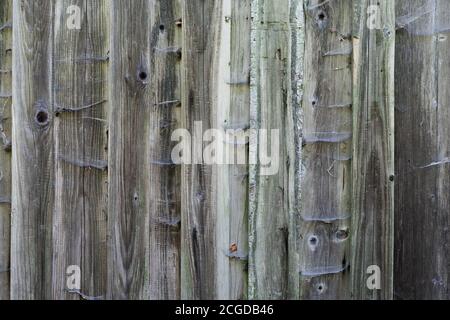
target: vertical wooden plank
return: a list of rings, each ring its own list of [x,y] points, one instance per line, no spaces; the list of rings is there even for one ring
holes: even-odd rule
[[[450,176],[448,168],[449,158],[449,125],[450,115],[448,109],[450,94],[448,83],[450,68],[449,64],[450,44],[448,36],[450,5],[449,1],[419,0],[412,1],[396,0],[396,10],[397,18],[395,91],[396,105],[396,152],[395,156],[397,181],[395,193],[396,197],[395,268],[395,299],[449,299],[449,204]]]
[[[394,175],[394,54],[395,28],[395,11],[394,2],[387,0],[382,1],[366,0],[356,4],[355,32],[353,40],[354,73],[353,112],[354,147],[353,157],[352,240],[351,271],[351,283],[352,297],[356,299],[393,299],[393,269],[394,203],[393,199]],[[367,287],[368,270],[369,266],[378,266],[381,285],[379,289],[371,289]]]
[[[106,251],[107,191],[107,89],[106,91],[109,45],[108,26],[109,0],[92,1],[84,0],[56,0],[54,12],[54,30],[53,93],[56,116],[55,123],[55,202],[53,232],[53,299],[78,299],[82,294],[85,298],[92,297],[104,297],[106,292]],[[68,266],[80,266],[82,278],[80,292],[69,293],[66,284]],[[69,23],[76,22],[78,9],[80,29],[76,29]]]
[[[250,0],[239,1],[223,0],[219,24],[221,24],[218,48],[217,68],[213,77],[217,78],[216,92],[213,98],[212,110],[216,110],[216,117],[212,121],[213,127],[228,133],[225,137],[224,149],[235,156],[229,159],[225,165],[218,164],[213,170],[216,187],[217,219],[216,230],[217,248],[216,252],[217,260],[217,299],[241,300],[247,298],[248,219],[247,211],[248,167],[245,161],[238,162],[239,154],[248,154],[248,146],[243,139],[239,141],[249,130],[249,116],[250,42]]]
[[[295,216],[295,203],[291,202],[295,197],[295,179],[292,175],[297,171],[292,169],[296,164],[294,155],[298,145],[295,134],[299,122],[294,123],[294,103],[296,95],[293,91],[296,74],[292,68],[292,33],[298,30],[291,27],[291,16],[293,7],[297,8],[298,1],[254,0],[252,4],[252,39],[251,111],[250,118],[251,133],[250,144],[250,158],[257,160],[264,144],[268,148],[268,153],[278,164],[271,173],[259,160],[250,166],[249,183],[249,239],[250,243],[249,266],[249,299],[284,299],[298,295],[295,288],[292,293],[288,282],[293,281],[298,282],[298,264],[289,262],[297,260],[296,251],[290,252],[289,248],[296,248],[292,241],[291,233],[295,235],[296,231],[291,221]],[[268,131],[267,144],[257,131],[262,129]],[[271,130],[278,130],[278,135],[271,136]],[[272,146],[278,143],[279,147],[274,153]]]
[[[192,136],[192,164],[184,164],[182,170],[182,193],[181,204],[182,216],[181,253],[181,299],[215,299],[217,295],[216,252],[222,249],[217,246],[215,230],[217,219],[217,207],[214,200],[217,190],[212,178],[213,172],[213,166],[203,163],[202,149],[206,144],[202,143],[203,131],[213,128],[212,100],[214,99],[213,80],[216,70],[214,57],[220,30],[222,0],[203,1],[199,0],[183,1],[183,46],[182,89],[182,107],[183,127],[187,129]]]
[[[148,298],[148,273],[149,266],[147,246],[149,242],[149,200],[146,195],[148,191],[150,158],[148,154],[148,145],[150,109],[147,105],[151,102],[149,90],[150,33],[154,20],[149,11],[149,1],[137,1],[129,2],[117,0],[112,2],[111,13],[111,50],[110,99],[111,103],[109,153],[109,228],[111,235],[108,254],[108,298],[117,299],[137,299]],[[132,16],[133,20],[127,20]]]
[[[302,176],[299,241],[300,299],[349,299],[349,241],[351,205],[352,122],[352,63],[351,59],[352,47],[351,39],[353,10],[352,1],[327,1],[315,0],[305,2],[305,41],[304,94],[302,103],[303,117]]]
[[[38,2],[33,0],[13,1],[13,50],[14,54],[13,65],[13,112],[12,195],[11,266],[11,299],[45,299],[51,297],[52,219],[54,192],[54,171],[53,106],[51,92],[52,21],[53,13],[53,1]]]
[[[153,38],[150,33],[155,26],[154,16],[150,10],[150,2],[145,0],[131,1],[113,0],[111,10],[111,51],[110,98],[111,104],[109,142],[109,197],[108,214],[109,230],[111,237],[108,250],[108,299],[149,299],[149,258],[148,247],[150,243],[150,200],[148,196],[150,180],[150,131],[154,122],[150,123],[150,115],[154,101],[151,92],[150,82],[153,70],[150,70],[151,52],[150,42]]]
[[[250,19],[250,1],[239,1],[224,0],[207,3],[199,1],[185,2],[183,9],[184,34],[183,51],[184,60],[183,79],[183,115],[185,127],[193,135],[192,146],[192,155],[198,150],[196,144],[210,128],[229,133],[219,143],[224,149],[224,157],[213,163],[209,163],[207,157],[200,156],[195,163],[183,167],[183,189],[182,210],[183,223],[182,250],[182,297],[190,299],[243,299],[247,297],[247,269],[248,247],[247,214],[247,179],[248,167],[245,161],[238,163],[238,154],[247,154],[248,145],[235,140],[248,134],[249,125]],[[199,142],[202,151],[211,141]],[[202,127],[198,135],[195,128],[200,122]],[[227,152],[234,154],[234,158],[227,158]]]
[[[301,216],[302,178],[302,153],[303,119],[302,101],[304,94],[305,40],[305,13],[303,1],[290,1],[290,23],[291,27],[290,38],[291,36],[290,50],[291,54],[289,58],[290,64],[290,89],[289,94],[292,107],[288,109],[285,134],[287,143],[286,147],[288,159],[287,165],[288,183],[288,197],[287,195],[289,224],[288,231],[288,266],[289,270],[288,277],[288,293],[287,298],[292,300],[300,298],[300,288],[299,283],[301,275],[299,271],[300,259],[299,249],[301,244],[299,229]]]
[[[152,87],[153,107],[150,117],[150,136],[151,142],[150,155],[150,181],[151,185],[148,196],[151,201],[150,220],[150,245],[149,252],[150,269],[149,275],[151,299],[180,299],[180,238],[181,234],[180,225],[180,194],[181,167],[171,165],[171,151],[175,143],[171,141],[171,134],[179,125],[180,118],[181,88],[180,82],[181,54],[181,5],[179,0],[161,0],[155,2],[150,1],[150,11],[154,16],[154,25],[150,27],[151,33],[150,54],[151,58],[150,62],[151,78],[150,83]]]
[[[10,296],[10,231],[11,201],[11,113],[12,89],[11,85],[12,77],[12,0],[5,0],[0,3],[0,300],[8,300]]]
[[[167,129],[176,117],[173,110],[179,103],[176,74],[179,52],[171,47],[178,18],[174,16],[176,1],[159,1],[139,0],[135,1],[113,0],[111,11],[111,56],[110,95],[111,107],[110,118],[109,161],[109,228],[111,235],[108,258],[108,298],[119,299],[176,299],[179,295],[178,275],[179,271],[179,235],[178,227],[179,215],[174,186],[176,171],[170,159],[171,150],[170,133]]]

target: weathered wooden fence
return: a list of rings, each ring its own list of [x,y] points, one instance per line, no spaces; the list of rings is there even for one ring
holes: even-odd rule
[[[3,148],[0,152],[0,299],[449,299],[450,125],[450,75],[449,0],[0,0],[0,143]],[[247,162],[231,165],[210,165],[201,160],[179,166],[172,161],[173,135],[177,128],[201,136],[206,129],[249,131],[249,143],[242,144]],[[279,131],[278,171],[264,176],[264,164],[251,162],[267,141],[255,131],[262,129]],[[79,289],[68,286],[74,265],[81,271]]]

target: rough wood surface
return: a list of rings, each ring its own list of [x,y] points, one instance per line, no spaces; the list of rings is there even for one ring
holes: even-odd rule
[[[202,159],[195,159],[192,165],[183,165],[182,172],[182,179],[181,216],[182,220],[181,261],[181,298],[186,299],[213,299],[217,297],[216,251],[224,248],[218,248],[215,231],[217,216],[216,206],[213,199],[217,191],[212,179],[212,165],[202,164]],[[195,0],[183,2],[183,58],[182,79],[183,83],[182,96],[182,117],[183,125],[192,135],[193,140],[202,139],[203,132],[194,133],[195,122],[201,122],[203,131],[213,127],[213,114],[212,110],[214,67],[214,53],[217,49],[217,40],[220,33],[222,1],[218,0],[206,1]],[[201,153],[204,147],[203,143],[199,143],[201,150],[193,147],[192,154]]]
[[[295,227],[291,230],[294,207],[292,201],[295,188],[292,169],[295,165],[295,159],[289,159],[296,147],[294,124],[293,87],[292,81],[296,74],[292,68],[292,32],[297,32],[295,23],[291,28],[291,15],[298,2],[265,0],[252,1],[252,59],[250,128],[256,130],[263,129],[268,130],[269,152],[270,146],[276,142],[271,140],[270,130],[279,130],[279,153],[271,156],[278,156],[279,170],[270,175],[263,175],[261,163],[250,166],[249,185],[249,239],[250,243],[249,266],[249,299],[287,299],[290,295],[289,282],[293,280],[298,282],[298,277],[290,275],[298,273],[298,266],[288,261],[291,252],[295,261],[296,252],[291,250],[296,247],[290,233],[295,234]],[[257,157],[262,143],[257,134],[252,134],[250,142],[250,158]]]
[[[176,22],[179,17],[175,16],[177,1],[115,0],[112,2],[111,63],[110,92],[111,110],[110,114],[109,169],[109,228],[111,235],[108,259],[108,298],[119,299],[176,299],[179,295],[179,224],[179,210],[176,202],[175,177],[175,170],[170,161],[171,148],[169,127],[174,117],[175,103],[164,103],[178,99],[176,70],[179,56],[168,47],[173,44],[175,31],[178,27]]]
[[[393,195],[394,187],[394,69],[395,13],[394,2],[389,0],[380,1],[365,0],[355,5],[355,22],[353,40],[353,69],[354,73],[353,98],[353,182],[352,205],[351,291],[352,299],[393,299],[394,201]],[[381,273],[381,287],[375,291],[367,287],[367,280],[370,275],[366,272],[370,266],[379,266]],[[375,6],[378,22],[370,25],[369,6]]]
[[[150,134],[151,148],[149,153],[151,164],[150,170],[151,188],[148,196],[152,201],[150,213],[150,267],[149,274],[151,299],[180,299],[180,238],[181,234],[180,225],[181,218],[180,211],[180,201],[181,167],[161,164],[170,161],[171,152],[175,142],[171,142],[171,134],[173,130],[180,126],[180,112],[179,104],[181,93],[180,79],[181,57],[181,40],[182,26],[178,23],[181,18],[181,5],[180,0],[161,0],[151,4],[150,11],[154,13],[157,30],[153,29],[151,38],[153,42],[151,46],[150,82],[153,89],[154,105],[150,120]],[[166,101],[178,101],[174,104],[165,104]]]
[[[450,44],[448,36],[450,5],[449,1],[416,0],[412,1],[396,0],[397,19],[395,91],[396,105],[396,153],[395,157],[397,180],[396,185],[395,274],[395,299],[449,299],[449,203],[450,179],[449,168],[449,111],[450,93],[448,83],[450,72],[449,58],[450,52]]]
[[[8,300],[10,296],[10,230],[11,200],[11,123],[12,87],[11,88],[12,75],[12,0],[5,0],[0,3],[0,105],[0,300]]]
[[[11,278],[11,299],[47,299],[51,297],[52,272],[51,268],[52,254],[52,218],[55,186],[54,173],[54,141],[53,132],[54,122],[51,83],[52,70],[51,61],[53,28],[52,24],[53,14],[53,1],[38,2],[33,0],[13,1],[13,50],[14,54],[13,65],[13,89],[12,93],[14,104],[13,112],[12,179]]]
[[[349,299],[349,235],[351,206],[352,123],[352,44],[351,40],[353,8],[352,1],[337,1],[325,2],[318,0],[308,2],[305,8],[304,94],[302,104],[303,111],[302,178],[300,216],[298,241],[299,251],[300,286],[299,291],[301,299]]]
[[[217,299],[243,299],[247,297],[247,270],[248,248],[247,213],[247,178],[248,168],[246,164],[238,164],[236,156],[230,165],[220,164],[228,159],[223,158],[220,163],[212,165],[196,163],[183,166],[183,187],[182,210],[183,231],[182,242],[182,297],[192,299],[210,298]],[[244,134],[248,129],[249,114],[250,30],[250,1],[234,1],[224,0],[207,2],[195,1],[184,3],[183,14],[184,39],[183,46],[183,92],[182,107],[184,127],[194,134],[196,122],[201,122],[203,132],[211,128],[225,131],[230,130],[241,130]],[[247,153],[247,144],[239,145],[234,141],[224,141],[222,145],[227,151]],[[192,139],[201,138],[202,132]],[[206,141],[203,147],[210,143]]]
[[[73,265],[80,266],[82,276],[80,292],[89,297],[104,297],[106,292],[106,233],[107,211],[107,110],[109,106],[107,99],[107,79],[109,43],[108,30],[109,1],[71,0],[56,0],[54,10],[53,83],[53,103],[56,115],[54,128],[55,150],[55,197],[53,231],[53,241],[52,282],[54,299],[80,299],[79,294],[68,292],[67,285],[67,268]],[[68,11],[69,6],[77,6],[80,10],[80,31],[67,28]]]
[[[449,23],[450,2],[446,0],[238,0],[0,0],[0,300],[11,299],[402,299],[449,299],[449,138]],[[238,131],[250,141],[229,140],[219,141],[224,150],[244,153],[246,164],[234,153],[234,164],[210,164],[205,156],[217,136],[203,136],[210,129]],[[182,128],[191,133],[191,164],[176,165],[172,158],[174,130]],[[268,175],[259,153],[266,142],[259,129],[267,130],[267,157],[278,157],[278,170]],[[67,287],[67,267],[75,265],[81,268],[81,289],[70,292]],[[366,286],[374,266],[380,267],[381,289]],[[80,7],[80,28],[69,28],[68,21],[75,13],[70,6]],[[272,154],[273,139],[278,139],[280,149]],[[271,136],[271,129],[278,130],[278,136]]]
[[[244,163],[238,163],[238,154],[248,154],[248,144],[241,144],[236,140],[223,142],[228,151],[234,151],[233,165],[217,165],[213,172],[216,187],[217,219],[216,229],[217,241],[217,299],[243,300],[247,297],[248,228],[247,202],[248,190],[248,166]],[[216,129],[241,131],[241,135],[249,129],[250,57],[250,0],[236,1],[227,0],[222,2],[220,22],[221,23],[218,53],[218,68],[214,76],[218,80],[215,88],[216,96],[213,101],[213,109],[217,111],[213,122]],[[232,136],[225,139],[231,140]]]

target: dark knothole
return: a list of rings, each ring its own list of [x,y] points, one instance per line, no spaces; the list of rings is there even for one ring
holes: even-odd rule
[[[48,124],[49,120],[49,116],[47,111],[43,110],[39,110],[36,114],[35,117],[36,122],[41,126],[44,126]]]
[[[142,72],[139,72],[138,76],[141,81],[143,81],[147,80],[148,75],[147,74],[145,71],[140,71]]]
[[[325,10],[319,10],[316,15],[316,23],[319,28],[319,29],[323,30],[327,27],[328,23],[328,16]]]
[[[309,239],[309,244],[312,246],[316,246],[318,243],[318,238],[315,236],[311,236]]]

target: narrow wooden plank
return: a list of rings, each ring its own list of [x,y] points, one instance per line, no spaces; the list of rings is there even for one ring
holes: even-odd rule
[[[11,196],[11,121],[12,89],[11,85],[12,79],[12,0],[5,0],[0,3],[0,148],[0,232],[0,300],[8,300],[10,296],[10,236]]]
[[[396,133],[395,137],[396,147],[395,159],[397,180],[395,193],[396,197],[395,266],[395,299],[449,299],[449,214],[449,204],[450,176],[448,164],[449,152],[449,125],[450,115],[448,109],[450,94],[448,83],[450,72],[449,60],[450,46],[448,36],[450,5],[447,1],[414,1],[396,0],[397,19],[395,88],[396,108]]]
[[[239,154],[246,155],[249,146],[236,140],[247,134],[249,120],[250,24],[250,1],[239,1],[224,0],[204,4],[200,0],[185,4],[183,9],[184,37],[183,48],[184,64],[183,115],[185,126],[192,135],[196,129],[196,124],[201,123],[201,135],[193,136],[193,153],[197,150],[194,141],[209,129],[216,129],[229,134],[223,137],[227,141],[219,142],[224,151],[223,158],[210,164],[207,157],[203,157],[193,164],[184,166],[182,190],[188,191],[182,201],[183,232],[182,251],[182,297],[192,299],[244,299],[247,295],[247,266],[248,244],[247,221],[247,159],[238,163]],[[228,153],[235,154],[233,158],[226,157]],[[209,142],[200,143],[204,148]]]
[[[215,91],[212,87],[212,81],[216,72],[214,57],[220,33],[222,0],[203,1],[199,0],[183,1],[183,46],[182,87],[182,107],[183,127],[187,129],[192,136],[192,164],[184,164],[182,170],[182,182],[181,213],[182,221],[181,244],[181,299],[216,299],[218,284],[217,285],[216,253],[223,248],[219,248],[216,239],[217,207],[214,200],[217,191],[215,184],[212,180],[213,166],[203,163],[202,149],[206,144],[201,142],[204,131],[213,128],[213,118],[212,103]]]
[[[149,155],[151,163],[150,170],[150,185],[148,197],[151,201],[150,222],[151,227],[149,252],[150,270],[149,274],[151,299],[180,299],[180,238],[181,234],[180,223],[181,219],[180,212],[181,197],[180,193],[181,167],[171,165],[171,152],[175,143],[171,140],[171,134],[180,124],[180,112],[181,86],[180,82],[181,74],[181,48],[182,20],[180,26],[181,12],[181,5],[180,0],[161,0],[154,2],[150,1],[150,11],[154,17],[154,26],[150,27],[151,32],[150,55],[154,54],[150,61],[151,78],[150,82],[153,89],[154,105],[150,117],[150,132],[151,146]],[[173,103],[166,104],[167,101],[177,101]]]
[[[248,183],[248,167],[247,162],[248,147],[243,138],[248,132],[249,127],[250,93],[249,81],[250,77],[250,0],[239,1],[223,0],[220,19],[220,39],[218,45],[217,68],[213,76],[217,78],[217,84],[212,106],[216,112],[216,116],[213,120],[213,127],[228,133],[225,137],[224,146],[225,150],[233,156],[223,160],[228,164],[222,165],[217,165],[213,171],[216,186],[217,220],[216,228],[217,242],[217,299],[243,300],[247,297],[248,224],[247,205]],[[244,159],[239,159],[239,155],[243,155]]]
[[[355,5],[356,16],[353,43],[354,71],[353,128],[354,132],[353,151],[352,236],[351,272],[351,283],[352,297],[356,299],[393,299],[393,267],[394,203],[393,197],[394,185],[394,54],[395,28],[395,9],[393,1],[364,0]],[[380,288],[374,289],[367,286],[367,280],[372,273],[370,266],[377,266],[382,273],[376,273],[380,279]]]
[[[107,204],[107,111],[108,105],[106,92],[109,44],[108,29],[109,1],[69,0],[55,0],[54,19],[53,97],[56,115],[55,124],[55,202],[53,232],[53,299],[79,299],[81,293],[87,297],[104,297],[106,292],[106,240]],[[68,266],[79,266],[81,271],[81,288],[74,288],[80,292],[68,292],[67,284],[67,270]],[[79,9],[79,30],[72,27],[71,22],[76,22]],[[76,21],[71,21],[72,16]]]
[[[299,250],[301,242],[299,235],[301,201],[302,193],[302,168],[301,161],[302,157],[303,113],[301,106],[304,93],[305,39],[305,14],[303,1],[290,1],[290,20],[291,30],[290,35],[291,39],[290,48],[291,53],[290,58],[290,86],[289,96],[292,107],[288,109],[287,118],[287,129],[285,133],[287,144],[286,148],[288,157],[287,169],[288,177],[288,194],[287,198],[288,204],[289,223],[288,240],[288,266],[289,270],[288,277],[288,293],[287,298],[292,300],[300,298],[300,285],[299,287],[300,274],[299,270],[300,260]]]
[[[348,271],[349,263],[349,240],[351,208],[352,123],[352,44],[351,40],[353,8],[352,1],[328,1],[315,0],[307,2],[305,9],[305,47],[303,113],[302,182],[300,206],[299,257],[300,284],[299,293],[301,299],[348,299],[350,295]]]
[[[179,56],[178,51],[170,47],[174,39],[174,31],[177,27],[175,12],[176,1],[159,1],[139,0],[135,1],[113,0],[111,10],[111,60],[110,95],[111,106],[110,119],[109,162],[109,228],[111,235],[108,258],[108,298],[119,299],[176,299],[179,295],[179,233],[178,228],[179,214],[174,187],[176,171],[171,162],[171,133],[166,124],[172,123],[172,119],[176,119],[173,108],[177,107],[177,77],[176,73]]]
[[[250,166],[249,183],[249,299],[278,299],[295,298],[298,290],[291,291],[290,281],[298,282],[298,265],[289,261],[291,253],[295,262],[297,254],[295,250],[289,250],[296,247],[292,237],[296,232],[296,225],[290,222],[295,219],[295,205],[292,201],[295,197],[295,155],[298,145],[295,135],[295,126],[301,123],[294,123],[294,109],[293,102],[297,96],[293,91],[296,75],[292,67],[293,32],[299,31],[291,26],[292,7],[297,8],[298,1],[292,1],[256,0],[252,3],[252,60],[250,125],[252,129],[250,141],[250,161],[257,163]],[[267,155],[272,157],[272,170],[261,163],[259,155],[264,145],[267,149]],[[268,143],[264,143],[264,136],[258,134],[257,130],[266,130]],[[272,148],[279,143],[279,149]]]
[[[150,128],[154,123],[149,124],[152,100],[149,85],[153,70],[150,70],[151,32],[155,25],[154,17],[150,13],[150,2],[145,0],[129,1],[114,0],[111,7],[111,47],[110,102],[111,100],[109,155],[109,208],[108,213],[109,231],[111,236],[108,253],[108,298],[117,299],[142,299],[149,298],[149,259],[148,246],[150,242],[150,202],[148,197],[150,178],[150,163],[149,146]]]
[[[11,242],[11,299],[47,299],[51,297],[52,219],[54,192],[54,147],[53,130],[54,122],[51,89],[51,75],[52,33],[53,1],[38,2],[33,0],[13,1],[13,50],[14,54],[13,65],[13,96],[14,106],[13,110],[12,183],[12,219]]]

